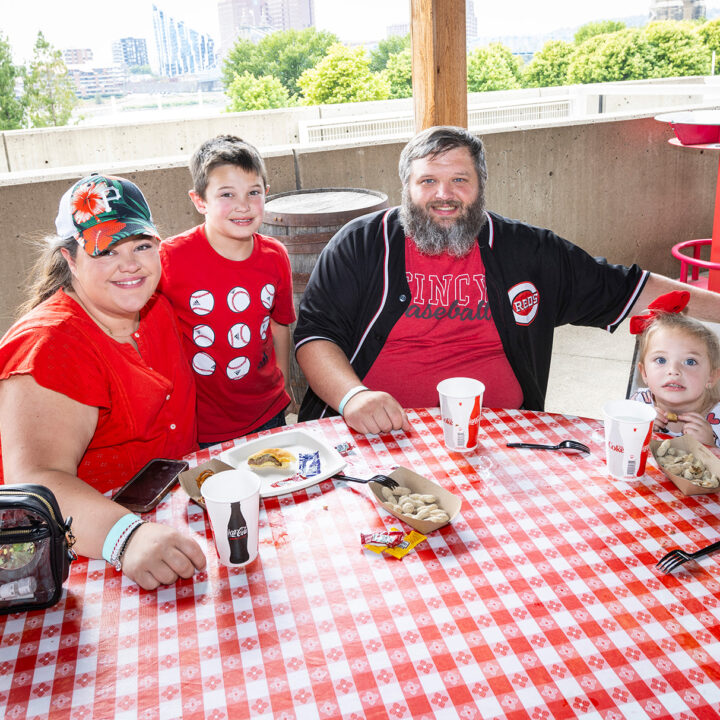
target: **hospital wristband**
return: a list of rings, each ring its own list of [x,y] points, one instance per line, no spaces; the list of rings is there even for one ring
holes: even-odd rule
[[[339,414],[342,416],[344,412],[344,409],[348,401],[357,394],[370,389],[363,385],[359,385],[350,389],[345,395],[340,402],[338,409]]]
[[[108,533],[105,539],[102,550],[102,557],[109,563],[113,565],[118,569],[119,559],[125,544],[134,530],[144,522],[139,516],[129,513],[120,518],[113,526]]]

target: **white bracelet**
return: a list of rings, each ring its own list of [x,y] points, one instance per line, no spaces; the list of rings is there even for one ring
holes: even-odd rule
[[[370,389],[363,385],[359,385],[350,389],[345,395],[340,402],[338,409],[339,414],[342,416],[344,411],[345,406],[349,400],[357,394]]]

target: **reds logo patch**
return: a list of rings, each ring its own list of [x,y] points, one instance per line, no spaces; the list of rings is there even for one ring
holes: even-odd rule
[[[530,325],[536,317],[539,305],[539,293],[534,285],[530,282],[522,282],[512,287],[508,292],[509,298],[516,323],[520,325]]]

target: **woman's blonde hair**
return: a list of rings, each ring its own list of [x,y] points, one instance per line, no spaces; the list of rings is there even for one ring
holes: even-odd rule
[[[31,272],[31,283],[28,289],[28,298],[18,309],[17,316],[22,316],[53,295],[59,289],[72,287],[72,274],[67,261],[62,253],[63,249],[67,250],[71,257],[75,259],[79,246],[77,241],[73,237],[64,239],[57,236],[51,236],[39,242],[40,252]]]
[[[644,364],[651,337],[659,330],[664,329],[680,331],[701,341],[706,348],[712,371],[720,369],[720,340],[714,331],[699,321],[680,313],[656,312],[656,315],[650,324],[640,335],[638,341],[638,362]],[[717,382],[711,387],[705,391],[705,400],[708,405],[717,403],[720,399],[720,390]]]

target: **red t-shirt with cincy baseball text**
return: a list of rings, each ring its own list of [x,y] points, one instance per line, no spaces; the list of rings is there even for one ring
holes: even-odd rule
[[[404,407],[436,407],[439,401],[436,386],[443,379],[456,376],[476,378],[486,385],[482,404],[487,407],[520,408],[523,398],[522,391],[507,360],[491,314],[486,291],[485,270],[477,243],[465,258],[455,258],[446,253],[430,257],[420,254],[411,238],[406,238],[406,273],[413,300],[392,330],[378,357],[363,381],[370,389],[387,391]]]
[[[198,435],[199,442],[218,442],[243,435],[268,421],[286,407],[290,399],[284,388],[284,378],[276,362],[270,320],[286,326],[295,320],[292,292],[291,270],[287,251],[278,240],[258,234],[253,235],[254,246],[250,257],[242,261],[234,261],[223,257],[211,248],[202,225],[161,243],[160,249],[163,271],[160,289],[170,300],[182,326],[185,351],[194,372],[197,388]]]

